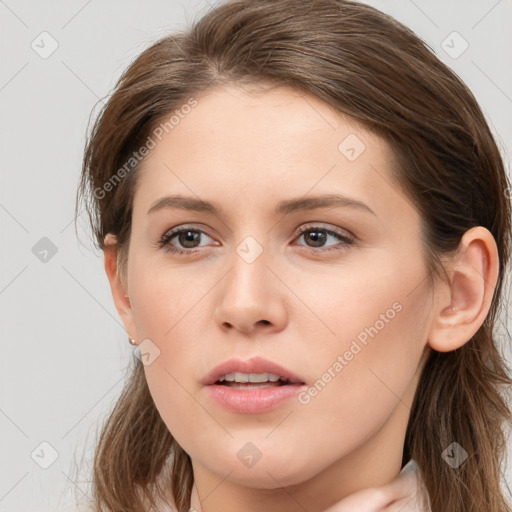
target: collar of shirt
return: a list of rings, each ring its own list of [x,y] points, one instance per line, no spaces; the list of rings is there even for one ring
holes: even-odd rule
[[[359,491],[346,497],[324,512],[431,512],[430,503],[427,490],[422,480],[420,471],[416,462],[411,459],[402,469],[395,479],[391,482],[382,486]]]

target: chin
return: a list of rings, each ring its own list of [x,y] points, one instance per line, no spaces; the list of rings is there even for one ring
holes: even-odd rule
[[[268,448],[262,448],[260,455],[249,443],[241,450],[237,449],[237,453],[235,457],[225,452],[216,455],[211,452],[207,455],[208,459],[201,463],[220,478],[224,478],[229,474],[228,480],[236,484],[258,489],[273,489],[301,484],[314,476],[323,469],[319,465],[315,465],[313,460],[303,451],[295,446],[289,450],[282,450],[282,447],[271,446],[269,442]]]

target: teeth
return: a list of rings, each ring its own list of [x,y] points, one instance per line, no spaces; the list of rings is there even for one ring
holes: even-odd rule
[[[241,383],[252,382],[256,383],[267,382],[275,382],[279,380],[288,381],[286,379],[274,374],[268,373],[252,374],[254,373],[248,374],[239,372],[235,372],[221,376],[218,380],[221,382],[225,381],[230,382],[237,382]]]

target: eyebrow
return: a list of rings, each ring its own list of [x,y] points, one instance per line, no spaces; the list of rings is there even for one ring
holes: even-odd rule
[[[278,203],[275,210],[277,214],[286,214],[297,211],[308,210],[325,207],[351,207],[371,214],[377,216],[373,210],[364,203],[356,199],[337,194],[322,195],[283,200]],[[223,213],[223,209],[210,202],[197,198],[178,195],[169,195],[161,198],[154,202],[147,213],[152,214],[163,209],[173,208],[211,213],[220,217]]]

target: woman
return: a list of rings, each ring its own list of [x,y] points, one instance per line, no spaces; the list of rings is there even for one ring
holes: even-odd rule
[[[504,395],[511,383],[493,336],[510,249],[510,207],[503,161],[480,109],[470,91],[410,30],[372,7],[348,1],[238,0],[214,8],[186,32],[168,36],[144,51],[124,73],[95,124],[86,147],[79,196],[88,208],[97,245],[101,248],[116,307],[138,354],[130,379],[103,430],[94,460],[94,509],[109,511],[172,510],[225,511],[372,511],[411,510],[491,512],[511,511],[499,486],[505,442],[502,426],[511,416]]]

